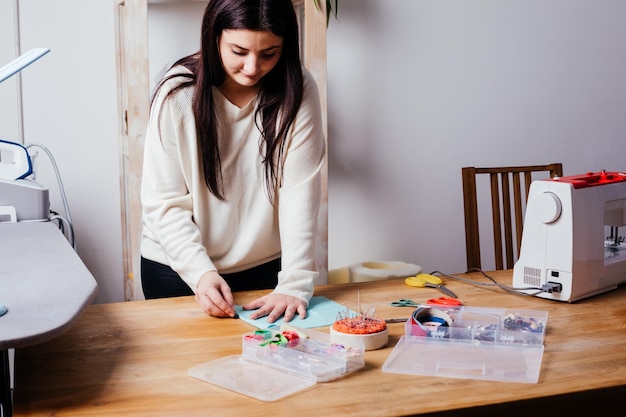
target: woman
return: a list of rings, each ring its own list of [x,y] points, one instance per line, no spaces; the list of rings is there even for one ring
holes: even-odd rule
[[[142,285],[146,299],[193,294],[203,310],[215,317],[235,317],[232,291],[274,288],[272,292],[242,307],[254,311],[250,318],[266,317],[270,323],[282,316],[288,322],[297,314],[304,319],[318,271],[315,255],[321,176],[325,153],[318,92],[310,75],[301,69],[297,21],[291,0],[212,0],[207,7],[203,19],[200,52],[177,61],[155,90],[146,137],[141,197],[143,214],[142,259]]]

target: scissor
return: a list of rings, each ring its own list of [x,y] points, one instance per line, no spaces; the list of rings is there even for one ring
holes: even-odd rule
[[[391,302],[391,306],[398,307],[408,307],[406,306],[412,307],[416,307],[420,306],[420,303],[418,303],[412,300],[408,299],[399,299],[399,300]]]
[[[429,299],[426,303],[426,304],[431,305],[435,305],[456,306],[460,306],[462,305],[461,301],[455,298],[448,297],[446,296],[441,296],[443,297],[433,298]]]
[[[405,279],[405,284],[410,286],[419,287],[430,287],[437,288],[444,293],[449,296],[454,298],[458,298],[455,293],[450,290],[443,285],[443,281],[438,277],[433,275],[427,274],[422,273],[415,276],[412,276]]]

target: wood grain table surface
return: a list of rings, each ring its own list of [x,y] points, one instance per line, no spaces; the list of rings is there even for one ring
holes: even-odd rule
[[[548,311],[544,354],[538,383],[534,384],[396,374],[381,371],[383,364],[404,332],[404,323],[389,324],[389,343],[386,348],[365,352],[365,367],[338,380],[318,384],[307,390],[273,402],[263,402],[190,377],[187,372],[190,367],[241,352],[241,335],[256,329],[242,320],[213,318],[204,314],[192,297],[93,305],[88,307],[76,324],[65,333],[49,342],[16,350],[15,369],[14,415],[19,416],[304,416],[490,415],[572,415],[593,410],[593,414],[624,409],[626,402],[626,287],[571,304],[508,293],[500,289],[481,287],[445,278],[445,282],[467,306],[529,309]],[[391,300],[407,298],[422,302],[442,295],[437,289],[407,287],[401,279],[361,283],[339,284],[316,287],[316,293],[356,310],[358,297],[362,305],[373,305],[379,318],[409,317],[412,307],[390,307]],[[236,304],[243,304],[265,292],[257,291],[235,293]],[[490,274],[502,283],[510,284],[512,271],[498,271]],[[485,283],[479,273],[460,275]]]

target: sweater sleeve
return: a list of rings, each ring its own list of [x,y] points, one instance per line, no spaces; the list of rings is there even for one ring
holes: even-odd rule
[[[191,110],[191,89],[180,90],[164,100],[168,88],[162,88],[154,100],[145,139],[141,195],[143,215],[144,233],[162,246],[164,259],[153,259],[168,264],[195,291],[200,276],[205,272],[216,269],[203,246],[201,233],[193,218],[193,201],[187,185],[193,180],[185,177],[199,171],[196,161],[188,156],[194,153],[196,139],[195,124]]]
[[[325,154],[326,150],[322,122],[319,94],[313,78],[305,71],[305,79],[303,100],[293,125],[291,136],[286,149],[283,172],[283,181],[278,194],[279,210],[279,221],[282,257],[282,268],[278,276],[278,283],[275,292],[294,296],[309,301],[313,294],[315,279],[319,273],[316,261],[316,249],[318,229],[318,214],[320,205],[322,173],[325,168]]]

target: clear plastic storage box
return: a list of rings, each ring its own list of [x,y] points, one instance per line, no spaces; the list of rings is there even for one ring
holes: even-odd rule
[[[339,378],[364,366],[364,349],[360,347],[347,349],[330,343],[328,334],[306,329],[307,338],[300,338],[297,343],[280,343],[280,330],[260,330],[242,335],[242,354],[229,356],[190,368],[189,375],[193,377],[263,401],[273,401],[314,386],[318,382],[326,382]]]
[[[405,332],[384,364],[383,371],[396,373],[502,381],[534,383],[538,382],[543,353],[547,318],[547,311],[474,307],[423,306],[417,308],[405,325]]]

